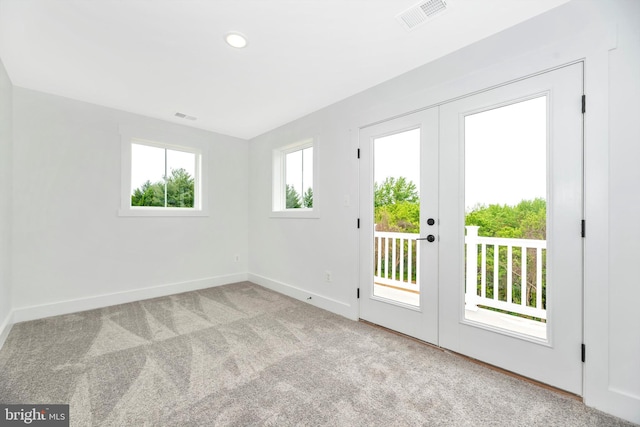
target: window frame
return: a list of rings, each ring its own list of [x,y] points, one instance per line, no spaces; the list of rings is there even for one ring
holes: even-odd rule
[[[317,137],[313,137],[300,140],[294,143],[279,147],[273,150],[272,162],[273,166],[272,183],[272,196],[271,217],[276,218],[319,218],[320,211],[319,209],[318,162],[319,154]],[[313,207],[309,208],[286,208],[286,156],[294,152],[303,150],[308,148],[313,148],[313,157],[312,161],[313,169],[312,177]]]
[[[205,169],[203,168],[204,150],[194,145],[174,142],[177,138],[171,135],[161,134],[157,131],[141,130],[132,130],[120,127],[121,139],[121,167],[121,206],[118,212],[118,216],[153,217],[184,217],[205,216],[209,215],[202,185],[205,180]],[[132,153],[132,144],[142,145],[195,154],[194,199],[194,208],[182,207],[136,206],[131,206]]]

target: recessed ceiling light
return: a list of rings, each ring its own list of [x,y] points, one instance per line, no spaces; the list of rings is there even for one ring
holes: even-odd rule
[[[233,31],[226,34],[225,37],[225,41],[232,47],[240,49],[246,47],[248,43],[246,36],[241,33]]]

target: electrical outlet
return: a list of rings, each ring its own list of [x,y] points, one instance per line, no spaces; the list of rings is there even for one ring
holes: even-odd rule
[[[329,270],[325,271],[325,281],[328,282],[332,282],[332,275],[331,271],[327,271]]]

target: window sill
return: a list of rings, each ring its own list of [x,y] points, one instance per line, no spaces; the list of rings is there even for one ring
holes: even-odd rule
[[[319,211],[310,209],[298,209],[294,210],[272,211],[270,217],[273,218],[288,218],[311,219],[319,219],[320,217]]]
[[[147,208],[142,207],[138,208],[126,208],[118,210],[118,215],[121,217],[205,217],[209,216],[209,211],[186,208]]]

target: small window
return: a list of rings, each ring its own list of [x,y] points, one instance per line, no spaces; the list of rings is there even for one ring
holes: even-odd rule
[[[137,138],[123,135],[123,187],[121,216],[198,216],[207,215],[203,211],[203,205],[201,197],[201,167],[202,159],[201,151],[194,147],[185,147]]]
[[[297,149],[284,155],[286,192],[285,209],[313,208],[313,147],[306,147],[308,148]]]
[[[317,148],[314,143],[314,138],[274,150],[273,212],[277,216],[308,217],[317,217],[317,192],[314,185],[317,171],[316,164]]]
[[[181,149],[169,148],[146,144],[136,141],[131,143],[131,207],[193,208],[198,208],[197,199],[196,184],[199,155],[195,152],[185,151]]]

